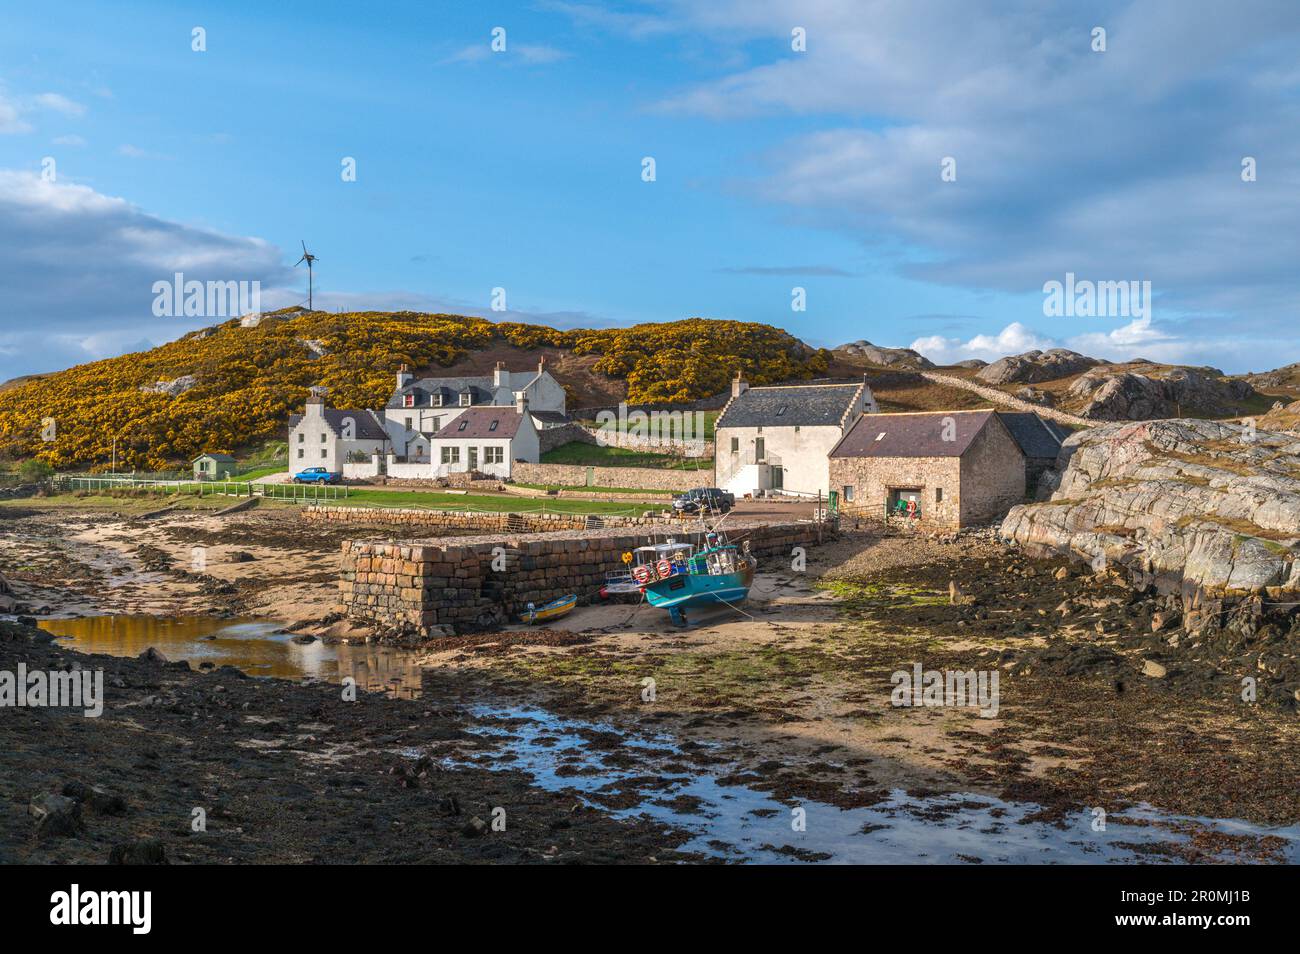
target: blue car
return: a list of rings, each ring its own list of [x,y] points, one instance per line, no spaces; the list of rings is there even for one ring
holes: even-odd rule
[[[334,484],[340,482],[342,476],[323,467],[310,467],[296,474],[292,478],[294,483]]]

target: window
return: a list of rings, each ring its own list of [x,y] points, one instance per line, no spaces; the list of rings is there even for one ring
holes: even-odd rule
[[[442,418],[437,416],[436,416],[432,418],[432,429],[435,433],[440,430],[442,426]]]
[[[799,434],[800,430],[800,425],[795,425],[794,428],[794,432]]]
[[[413,421],[412,417],[408,416],[404,418],[404,426],[407,431],[411,430]]]
[[[504,448],[497,446],[485,446],[483,449],[483,459],[485,464],[499,463],[503,463],[504,459]]]
[[[322,432],[320,435],[320,443],[327,443],[328,439],[327,433]]]
[[[783,405],[779,407],[776,413],[776,416],[783,416],[787,409],[788,405]]]
[[[431,404],[434,406],[444,406],[444,395],[440,392],[431,396]]]
[[[321,459],[326,459],[328,455],[327,449],[322,448],[320,452]]]
[[[402,407],[415,407],[415,394],[404,394]]]
[[[441,450],[441,464],[450,464],[459,463],[460,457],[460,451],[459,447],[443,447]]]
[[[943,499],[943,488],[935,488],[935,503],[937,504],[942,503]]]
[[[462,419],[459,424],[458,431],[464,431],[469,423],[467,420]]]
[[[492,420],[489,426],[489,431],[496,431],[498,427],[498,420]]]
[[[459,402],[461,406],[470,406],[472,403],[472,393],[468,392],[464,392],[460,394],[460,400]]]
[[[844,485],[842,488],[842,496],[845,503],[854,501],[854,485]]]
[[[739,437],[731,437],[731,453],[736,454],[739,450]]]
[[[305,433],[299,431],[298,438],[298,442],[302,444],[305,440]]]
[[[298,458],[303,459],[305,455],[304,449],[300,448],[298,450]]]

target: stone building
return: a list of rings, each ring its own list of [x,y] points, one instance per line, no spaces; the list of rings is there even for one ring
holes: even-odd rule
[[[307,400],[304,415],[291,415],[289,422],[289,471],[296,474],[310,467],[324,467],[333,472],[342,472],[348,460],[370,460],[376,454],[386,453],[390,445],[389,435],[382,421],[374,411],[359,409],[339,409],[326,407],[322,396],[315,394]]]
[[[733,382],[732,395],[715,422],[715,485],[740,497],[771,493],[810,496],[827,493],[831,486],[828,474],[827,455],[861,414],[878,412],[878,406],[865,380],[856,383],[812,384],[752,388],[738,375]]]
[[[1025,455],[998,413],[988,410],[877,414],[861,417],[830,452],[829,473],[831,488],[839,491],[844,507],[872,516],[897,515],[919,521],[922,526],[952,529],[993,522],[1025,498]]]
[[[1054,467],[1063,442],[1070,432],[1056,422],[1045,419],[1032,412],[1014,412],[998,411],[999,416],[1026,457],[1026,491],[1032,496],[1044,471]]]

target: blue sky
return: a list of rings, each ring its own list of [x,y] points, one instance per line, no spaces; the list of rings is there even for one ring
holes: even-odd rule
[[[772,322],[819,346],[864,338],[953,360],[1063,344],[1113,359],[1136,355],[1254,371],[1299,359],[1300,218],[1300,9],[1288,1],[1053,3],[1024,0],[675,0],[629,3],[93,3],[6,4],[0,50],[0,376],[43,371],[160,342],[211,321],[152,316],[152,283],[179,270],[196,280],[259,280],[271,306],[303,299],[299,238],[319,256],[317,305],[454,311],[488,315],[492,288],[505,287],[511,318],[576,327],[705,316]],[[1046,318],[1041,286],[1070,272],[1095,281],[1152,281],[1152,317]],[[791,311],[792,287],[807,289],[807,311]],[[357,182],[341,181],[342,158],[356,158]],[[940,181],[942,158],[956,158],[956,181]],[[644,156],[656,159],[656,182],[641,181]],[[1257,180],[1241,181],[1244,156],[1256,159]],[[505,28],[506,51],[490,50],[493,28]],[[206,52],[192,50],[192,28],[206,30]],[[1094,27],[1107,29],[1105,52],[1092,49]],[[807,51],[791,49],[792,29],[805,30]]]

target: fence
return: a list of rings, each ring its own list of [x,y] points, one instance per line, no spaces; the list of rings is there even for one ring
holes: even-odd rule
[[[191,493],[201,497],[217,495],[241,497],[256,497],[305,503],[312,503],[349,498],[348,486],[313,484],[262,484],[243,481],[191,481],[140,479],[129,477],[58,476],[53,479],[54,488],[62,490],[102,490],[152,492]]]

